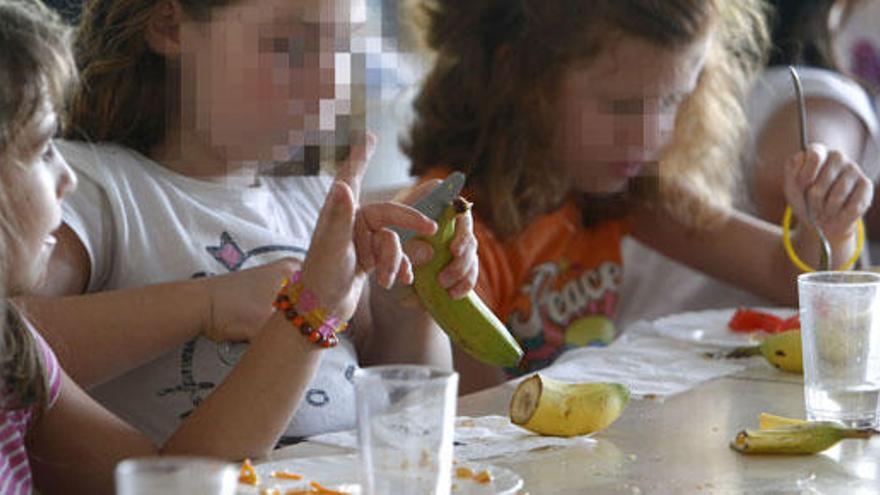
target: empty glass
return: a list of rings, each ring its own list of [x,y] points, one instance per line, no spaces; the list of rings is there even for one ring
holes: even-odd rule
[[[365,495],[392,494],[427,494],[446,495],[450,493],[455,412],[458,380],[457,373],[422,366],[401,365],[366,368],[357,371],[355,377],[358,417],[358,437],[361,462],[361,481]]]
[[[799,276],[798,281],[803,351],[806,415],[810,420],[839,422],[854,428],[878,427],[878,399],[880,395],[880,308],[880,274],[865,272],[817,272]]]

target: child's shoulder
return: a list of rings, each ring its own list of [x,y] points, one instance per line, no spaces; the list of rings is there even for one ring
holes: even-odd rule
[[[85,174],[91,178],[100,182],[104,179],[128,177],[134,175],[147,175],[144,164],[150,164],[149,160],[133,150],[111,143],[98,143],[74,140],[57,140],[56,145],[61,154],[72,168],[78,173]]]

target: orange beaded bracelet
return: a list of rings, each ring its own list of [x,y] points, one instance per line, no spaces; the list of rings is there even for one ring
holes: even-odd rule
[[[311,341],[323,347],[335,347],[338,343],[337,333],[342,332],[346,329],[347,323],[334,316],[328,316],[326,310],[319,307],[316,296],[301,283],[301,272],[297,271],[290,279],[284,281],[278,294],[273,302],[273,307],[282,314]]]

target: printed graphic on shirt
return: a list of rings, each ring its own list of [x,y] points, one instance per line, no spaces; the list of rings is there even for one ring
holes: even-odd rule
[[[308,249],[295,246],[279,245],[267,245],[244,251],[229,232],[224,231],[220,236],[219,244],[206,247],[206,252],[228,273],[262,265],[277,259],[277,253],[288,253],[303,256]],[[194,356],[198,345],[207,345],[216,346],[216,344],[202,340],[195,339],[183,345],[180,358],[180,384],[160,390],[156,395],[163,397],[174,394],[186,394],[193,407],[179,415],[183,419],[193,412],[216,385],[213,381],[199,381],[195,375]],[[309,391],[312,398],[307,403],[320,407],[329,403],[330,399],[325,391],[313,389]],[[212,272],[198,272],[190,278],[200,278],[216,275]]]
[[[615,338],[617,331],[612,321],[617,309],[619,287],[622,282],[622,268],[618,263],[606,262],[593,269],[586,269],[579,264],[562,259],[537,265],[531,272],[527,283],[521,287],[516,307],[509,315],[508,325],[525,350],[524,369],[509,369],[508,373],[515,375],[545,367],[551,363],[566,349],[575,347],[608,345]]]

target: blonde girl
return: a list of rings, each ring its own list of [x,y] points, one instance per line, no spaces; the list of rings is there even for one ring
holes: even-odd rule
[[[652,248],[710,274],[787,304],[795,303],[795,270],[782,251],[780,228],[729,209],[745,125],[741,100],[763,60],[768,38],[762,2],[710,0],[561,0],[556,2],[491,0],[483,2],[418,2],[427,46],[434,51],[434,65],[415,104],[416,116],[406,148],[415,174],[431,176],[451,167],[468,172],[476,207],[481,273],[477,289],[527,348],[525,370],[537,369],[548,364],[567,348],[608,342],[618,334],[613,323],[624,269],[621,264],[620,241],[629,234]],[[808,152],[787,157],[785,195],[799,219],[805,219],[804,196],[834,245],[834,267],[847,263],[855,248],[855,223],[872,199],[872,186],[855,164],[815,143]],[[490,385],[504,379],[503,370],[489,370],[461,356],[455,356],[465,390]],[[798,229],[797,251],[814,266],[818,258],[817,242],[810,229]]]

